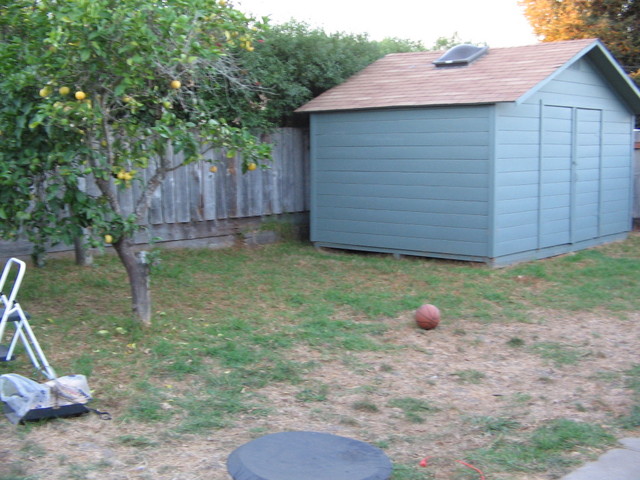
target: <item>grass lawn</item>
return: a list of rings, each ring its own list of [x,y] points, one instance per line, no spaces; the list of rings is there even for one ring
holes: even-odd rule
[[[557,478],[615,443],[615,438],[640,433],[640,371],[636,353],[640,329],[640,235],[634,233],[625,241],[565,256],[498,269],[461,262],[318,250],[304,243],[285,243],[250,249],[164,251],[152,275],[154,326],[143,331],[129,319],[130,303],[125,272],[114,255],[98,256],[93,267],[76,267],[71,259],[50,259],[44,269],[28,268],[19,299],[51,364],[59,375],[86,374],[95,399],[91,406],[112,413],[109,423],[93,415],[4,428],[0,444],[0,480],[153,478],[158,479],[228,479],[223,461],[234,448],[259,435],[284,430],[317,430],[357,438],[382,448],[394,463],[393,480],[444,478],[452,480],[477,479],[480,474],[455,460],[473,464],[492,479],[528,480]],[[443,315],[441,325],[433,331],[418,330],[412,320],[413,311],[423,303],[437,304]],[[23,354],[16,361],[0,365],[0,373],[18,373],[38,379]],[[419,460],[432,455],[428,468],[418,467]]]

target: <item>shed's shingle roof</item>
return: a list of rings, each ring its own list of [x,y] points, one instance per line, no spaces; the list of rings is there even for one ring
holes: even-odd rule
[[[461,104],[480,104],[515,101],[586,49],[600,42],[594,39],[584,39],[514,47],[489,49],[486,54],[467,66],[445,67],[436,67],[432,62],[441,56],[443,52],[419,52],[390,54],[375,62],[343,83],[331,89],[299,108],[296,112],[305,112],[415,106],[427,106]]]

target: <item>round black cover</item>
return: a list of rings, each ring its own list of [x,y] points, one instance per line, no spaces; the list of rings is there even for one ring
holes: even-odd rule
[[[234,480],[388,480],[392,471],[392,464],[382,450],[361,441],[330,434],[315,432],[296,431],[271,434],[261,437],[241,446],[231,453],[227,461],[227,470]]]

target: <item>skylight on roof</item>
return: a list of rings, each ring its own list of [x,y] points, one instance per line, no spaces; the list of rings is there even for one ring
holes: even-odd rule
[[[456,66],[464,66],[469,64],[487,52],[489,48],[488,46],[481,47],[468,44],[461,44],[453,47],[443,54],[443,55],[433,62],[437,67]]]

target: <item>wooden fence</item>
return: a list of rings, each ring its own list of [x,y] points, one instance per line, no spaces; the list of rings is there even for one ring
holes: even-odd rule
[[[202,246],[228,245],[240,237],[253,241],[265,220],[285,218],[304,227],[309,209],[309,167],[308,134],[304,129],[285,128],[265,139],[274,144],[273,159],[268,168],[242,173],[239,158],[227,158],[218,152],[210,151],[204,161],[191,164],[173,171],[154,194],[146,221],[148,230],[136,236],[136,243],[148,243],[151,238],[160,238],[159,242],[169,242],[173,245]],[[31,245],[25,241],[10,242],[0,241],[0,258],[30,255]],[[141,192],[135,181],[132,188],[120,190],[120,201],[126,213],[131,212],[135,201]],[[210,161],[216,161],[219,170],[215,173],[209,171]],[[51,251],[73,250],[71,246],[56,246]],[[152,173],[151,169],[138,173],[147,179]]]

